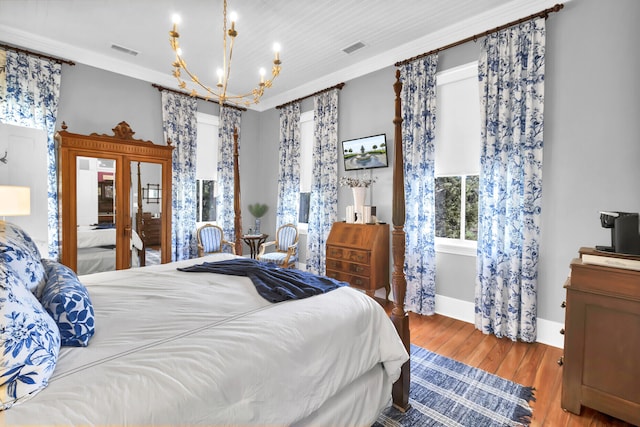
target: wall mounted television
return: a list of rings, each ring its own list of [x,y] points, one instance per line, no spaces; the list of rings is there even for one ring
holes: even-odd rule
[[[360,138],[342,141],[342,151],[345,171],[386,167],[388,166],[387,148],[386,141],[386,134],[379,134]]]

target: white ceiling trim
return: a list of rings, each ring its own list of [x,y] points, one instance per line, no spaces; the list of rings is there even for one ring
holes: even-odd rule
[[[264,111],[342,82],[348,81],[390,66],[396,63],[428,51],[442,47],[455,42],[551,7],[558,3],[556,0],[524,0],[515,2],[510,2],[501,7],[490,10],[484,13],[413,41],[361,62],[337,71],[288,91],[271,97],[265,94],[260,103],[249,107],[251,110]],[[0,24],[0,38],[4,43],[58,57],[171,88],[176,87],[176,80],[169,74],[161,73],[87,50],[79,48],[5,26]]]

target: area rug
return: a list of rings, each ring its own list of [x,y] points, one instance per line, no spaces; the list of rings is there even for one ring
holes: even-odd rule
[[[405,414],[393,407],[385,409],[373,427],[402,426],[412,427],[435,426],[458,426],[462,427],[483,426],[525,426],[530,424],[532,412],[529,402],[534,401],[533,388],[526,387],[481,370],[439,355],[417,346],[411,344],[411,381],[409,398],[410,408]]]

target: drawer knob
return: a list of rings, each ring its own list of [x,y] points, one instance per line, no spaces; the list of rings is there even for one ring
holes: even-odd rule
[[[561,308],[566,308],[566,303],[564,300],[561,304]]]
[[[562,356],[558,359],[557,363],[559,366],[563,366],[564,362],[564,357]]]
[[[559,331],[560,333],[560,334],[564,335],[565,333],[565,329],[563,328]]]
[[[361,280],[359,279],[357,279],[353,282],[357,285],[361,285],[363,284]]]

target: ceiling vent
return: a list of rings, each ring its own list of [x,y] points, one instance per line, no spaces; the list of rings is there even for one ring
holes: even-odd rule
[[[341,50],[347,54],[350,54],[364,47],[366,45],[360,41],[357,42],[347,47]]]
[[[139,52],[122,46],[114,44],[112,44],[111,48],[122,53],[128,54],[133,56],[137,56]]]

